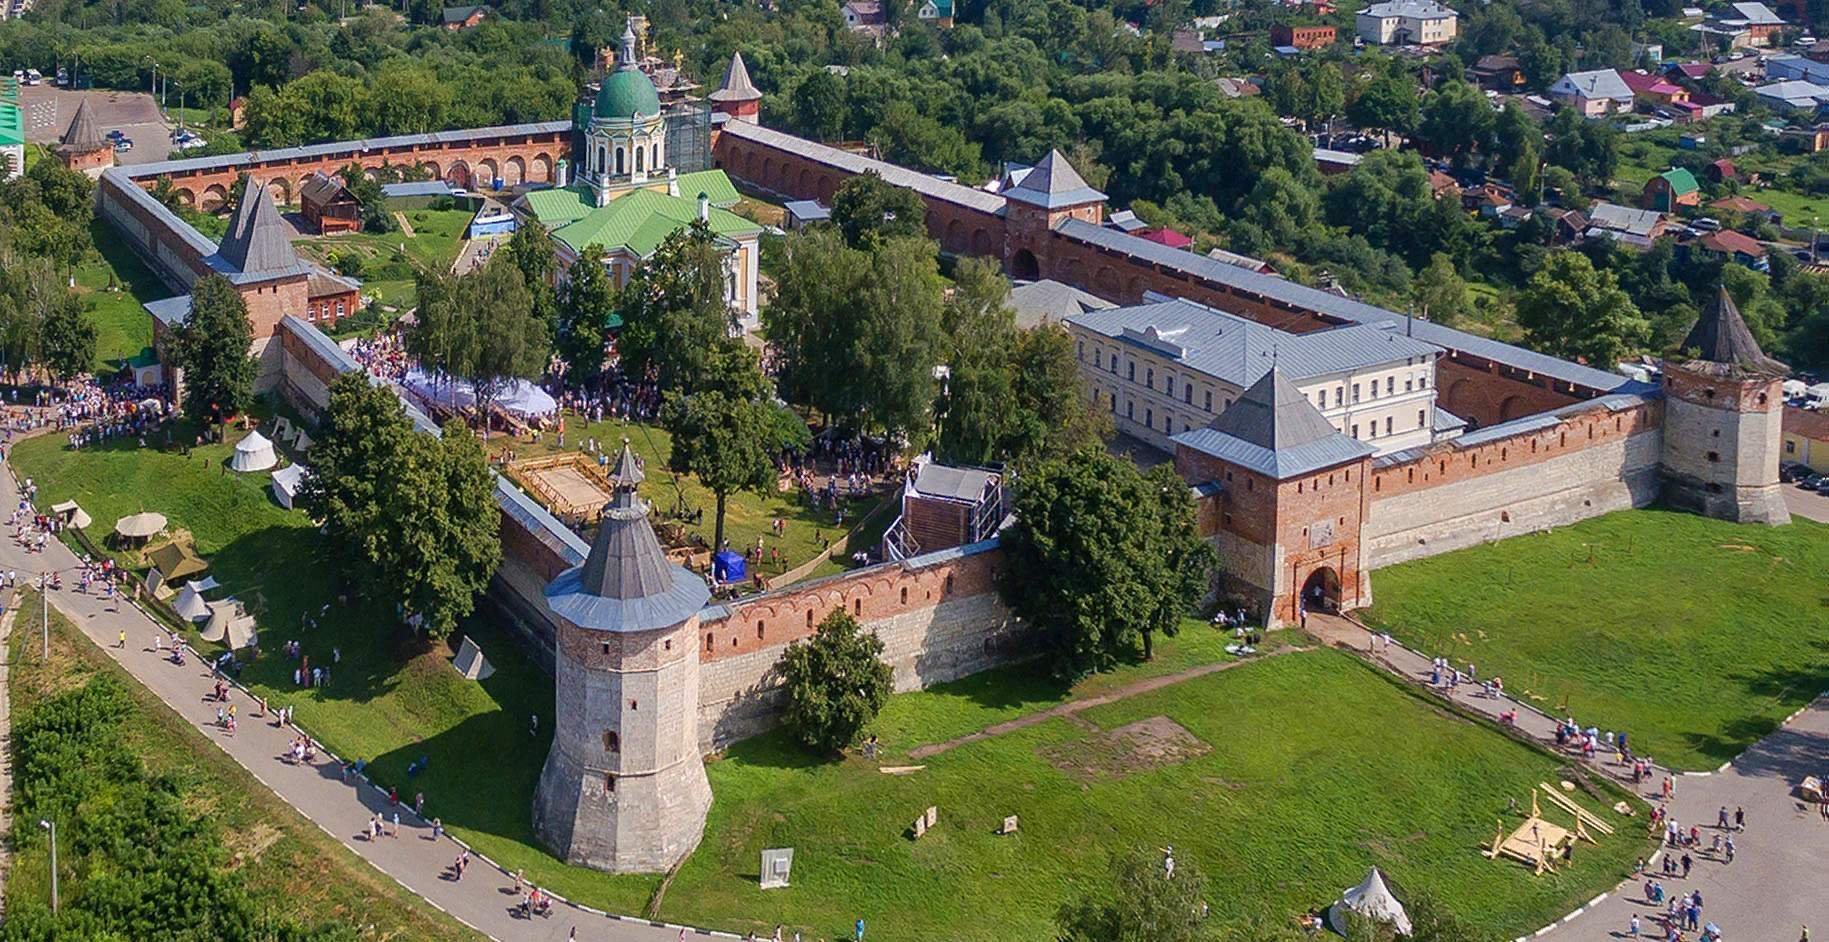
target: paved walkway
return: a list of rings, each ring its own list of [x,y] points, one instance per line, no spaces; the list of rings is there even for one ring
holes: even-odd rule
[[[1701,826],[1704,847],[1712,844],[1719,809],[1746,809],[1746,830],[1733,835],[1737,855],[1731,864],[1709,852],[1690,852],[1695,867],[1688,879],[1659,877],[1669,897],[1700,889],[1703,895],[1703,921],[1719,923],[1726,940],[1768,942],[1795,942],[1805,925],[1817,925],[1819,936],[1829,931],[1829,892],[1821,891],[1822,875],[1829,872],[1829,821],[1820,816],[1819,808],[1792,795],[1803,775],[1829,772],[1829,699],[1828,695],[1801,710],[1780,729],[1758,742],[1719,772],[1678,774],[1669,812],[1682,827]],[[1644,882],[1631,880],[1541,933],[1546,938],[1577,940],[1626,939],[1630,916],[1639,914],[1643,939],[1657,938],[1653,906],[1644,899]],[[1323,640],[1356,650],[1405,678],[1426,684],[1431,659],[1399,645],[1375,644],[1368,629],[1347,619],[1310,614],[1306,630]],[[1507,698],[1483,698],[1465,686],[1451,697],[1457,705],[1494,718],[1503,710],[1518,709],[1518,727],[1553,748],[1555,720],[1533,707]],[[1609,758],[1587,763],[1630,787],[1629,779]],[[1663,772],[1635,790],[1646,802],[1657,803]]]
[[[233,737],[215,726],[216,703],[207,701],[213,682],[201,658],[191,657],[180,667],[154,653],[154,637],[163,630],[150,617],[125,602],[106,603],[99,596],[76,593],[73,574],[80,561],[62,543],[51,541],[43,553],[28,553],[7,535],[0,539],[0,568],[17,571],[22,584],[46,571],[64,571],[64,590],[52,593],[52,604],[114,660],[289,804],[359,856],[437,908],[490,937],[507,942],[560,942],[576,926],[578,940],[624,942],[672,942],[681,936],[680,928],[638,919],[613,917],[561,903],[549,918],[523,919],[514,914],[513,879],[479,858],[473,860],[461,882],[452,880],[447,870],[464,847],[448,836],[433,838],[429,824],[417,820],[408,808],[391,808],[384,793],[364,783],[345,784],[337,762],[321,751],[315,763],[295,765],[281,760],[296,732],[259,717],[259,705],[239,688],[229,695],[242,721]],[[400,811],[400,837],[366,841],[365,824],[376,811],[391,817]],[[11,473],[0,473],[0,507],[15,507],[19,491]],[[127,631],[127,646],[116,647],[120,631]],[[693,937],[712,935],[693,930]]]
[[[5,603],[7,609],[0,617],[0,919],[4,919],[5,909],[4,885],[9,876],[12,864],[11,850],[12,774],[10,723],[10,665],[9,642],[16,618],[8,598]]]
[[[1284,647],[1255,657],[1204,664],[1172,674],[1143,679],[1100,695],[1068,701],[1044,710],[992,725],[978,731],[940,743],[919,746],[909,753],[911,759],[923,759],[968,744],[1039,724],[1051,718],[1075,716],[1082,711],[1274,656],[1312,649],[1305,647]]]

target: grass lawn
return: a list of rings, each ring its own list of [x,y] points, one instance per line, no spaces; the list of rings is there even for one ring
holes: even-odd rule
[[[333,259],[352,254],[362,260],[363,293],[381,304],[404,310],[414,306],[414,265],[445,271],[456,260],[466,228],[473,214],[464,209],[436,210],[427,208],[402,211],[415,231],[411,237],[400,231],[383,234],[357,233],[304,237],[294,242],[302,255],[328,268],[334,268]]]
[[[585,438],[597,438],[600,448],[614,456],[625,436],[648,470],[643,495],[653,502],[657,521],[679,517],[679,511],[703,510],[702,522],[684,527],[688,533],[698,535],[708,547],[715,537],[715,498],[690,475],[675,475],[665,470],[672,440],[666,431],[656,426],[609,419],[592,424],[576,413],[566,413],[565,439],[569,450],[577,450]],[[786,565],[781,570],[765,565],[765,575],[772,576],[814,558],[823,541],[835,541],[841,531],[833,511],[811,507],[797,491],[761,496],[747,491],[732,495],[726,503],[725,538],[739,550],[754,546],[759,538],[780,549]],[[492,444],[492,453],[511,448],[520,459],[559,452],[558,437],[549,432],[537,443],[501,439]],[[882,496],[843,499],[844,528],[853,527],[881,502]],[[891,508],[866,524],[859,544],[873,544],[893,520],[895,508]],[[813,578],[851,569],[848,558],[828,561],[812,574]],[[787,522],[783,538],[776,540],[769,527],[778,516]]]
[[[1383,569],[1376,574],[1376,603],[1367,620],[1424,651],[1475,662],[1481,674],[1504,676],[1508,692],[1528,694],[1546,711],[1570,710],[1582,723],[1629,732],[1635,747],[1676,768],[1713,769],[1773,729],[1787,714],[1829,688],[1829,627],[1822,618],[1824,573],[1829,571],[1829,528],[1800,518],[1782,528],[1744,526],[1659,510],[1623,511],[1567,527]]]
[[[1489,862],[1478,854],[1506,813],[1508,798],[1527,802],[1529,789],[1558,777],[1558,761],[1479,725],[1451,717],[1345,654],[1322,650],[1275,657],[1084,712],[1103,731],[1163,716],[1179,724],[1211,750],[1177,763],[1150,767],[1100,741],[1100,734],[1060,718],[930,757],[923,771],[904,777],[882,775],[865,759],[818,762],[776,733],[739,744],[709,770],[716,799],[703,845],[673,879],[662,907],[663,918],[766,933],[778,922],[814,937],[839,937],[861,916],[875,933],[894,939],[994,940],[1047,937],[1058,905],[1103,883],[1110,855],[1128,848],[1174,845],[1178,857],[1207,871],[1215,919],[1260,916],[1277,922],[1330,901],[1374,864],[1384,867],[1401,895],[1426,892],[1486,933],[1507,938],[1535,929],[1616,882],[1648,847],[1629,823],[1599,848],[1584,847],[1572,870],[1539,879],[1517,864]],[[893,764],[909,743],[963,730],[956,691],[944,689],[895,697],[878,722]],[[763,893],[754,884],[759,851],[767,846],[797,848],[793,887]],[[904,836],[908,821],[929,804],[940,807],[940,826],[917,843]],[[1021,833],[1001,838],[993,832],[1007,813],[1021,816]]]
[[[46,698],[81,685],[98,672],[113,675],[129,690],[136,707],[119,725],[127,746],[153,774],[174,781],[188,809],[219,827],[230,865],[243,873],[246,888],[260,906],[310,927],[330,920],[357,927],[373,925],[365,937],[464,941],[480,937],[431,907],[365,863],[279,799],[81,636],[61,614],[52,614],[51,660],[42,659],[36,631],[16,630],[11,640],[8,695],[15,718]],[[43,904],[49,895],[46,847],[34,840],[15,850],[5,887],[11,909]],[[66,903],[83,892],[86,875],[66,867],[60,889]],[[24,611],[36,611],[36,600],[21,596]]]
[[[136,355],[151,343],[151,316],[141,307],[146,302],[170,297],[173,293],[104,221],[91,222],[91,234],[99,255],[76,268],[77,290],[96,326],[97,337],[94,367],[98,372],[116,370],[122,361]]]

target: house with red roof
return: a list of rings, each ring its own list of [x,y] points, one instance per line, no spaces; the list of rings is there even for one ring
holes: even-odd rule
[[[1631,91],[1636,100],[1652,106],[1667,105],[1688,101],[1690,96],[1688,89],[1672,82],[1663,76],[1637,71],[1623,71],[1618,73],[1620,78]]]
[[[1704,257],[1732,261],[1756,270],[1765,271],[1769,266],[1766,246],[1749,236],[1733,230],[1723,229],[1705,235],[1691,243],[1691,251]]]
[[[1192,238],[1171,228],[1165,227],[1155,227],[1137,231],[1135,235],[1141,238],[1176,249],[1188,249],[1194,243]]]

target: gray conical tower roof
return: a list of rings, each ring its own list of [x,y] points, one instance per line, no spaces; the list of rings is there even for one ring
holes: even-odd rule
[[[1724,285],[1719,287],[1680,346],[1683,351],[1696,350],[1697,360],[1729,368],[1758,374],[1789,375],[1788,367],[1764,354]]]
[[[285,273],[300,270],[302,266],[290,240],[291,231],[267,195],[265,185],[244,176],[245,186],[237,213],[218,249],[217,255],[231,271],[252,275]]]
[[[58,153],[70,154],[87,153],[109,146],[103,139],[94,121],[87,98],[79,104],[71,123],[56,149]]]
[[[710,597],[705,581],[668,560],[648,519],[649,506],[636,495],[636,488],[645,478],[626,440],[610,477],[615,494],[605,508],[590,552],[582,566],[566,571],[546,587],[545,594],[554,612],[579,627],[604,631],[627,632],[652,630],[680,624],[699,611]]]
[[[1339,432],[1287,376],[1273,366],[1206,427],[1177,435],[1175,441],[1220,459],[1280,480],[1358,459],[1376,451],[1369,445]]]
[[[760,99],[763,95],[752,83],[745,64],[740,52],[735,52],[732,57],[726,71],[722,86],[708,96],[711,101],[751,101]]]
[[[1051,151],[1027,173],[1018,184],[1003,194],[1006,198],[1048,209],[1053,209],[1104,201],[1107,195],[1089,186],[1071,165],[1067,158],[1056,149]]]

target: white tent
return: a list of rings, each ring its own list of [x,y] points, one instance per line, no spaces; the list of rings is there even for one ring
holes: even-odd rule
[[[1400,935],[1409,936],[1412,931],[1412,925],[1402,905],[1389,890],[1378,868],[1374,866],[1362,883],[1343,892],[1342,898],[1329,909],[1327,922],[1330,928],[1344,935],[1347,910],[1374,921],[1390,924]]]
[[[274,467],[278,461],[271,442],[257,431],[252,431],[236,444],[230,464],[231,469],[240,473],[264,471]]]
[[[208,605],[209,617],[200,634],[204,640],[217,643],[223,643],[235,651],[258,643],[253,617],[247,615],[238,601],[231,598]]]
[[[90,517],[75,501],[66,501],[52,505],[53,514],[63,518],[68,523],[80,529],[85,529],[93,523]]]
[[[188,582],[178,594],[172,604],[175,611],[182,617],[192,622],[197,622],[208,618],[211,613],[209,604],[204,600],[196,582]]]
[[[294,500],[306,475],[305,467],[296,463],[272,472],[272,491],[278,503],[289,510],[294,507]]]
[[[473,387],[466,381],[429,373],[419,370],[409,371],[404,381],[405,387],[417,396],[431,403],[449,408],[464,409],[473,408],[476,400]],[[512,414],[523,417],[542,416],[557,411],[557,403],[552,396],[537,386],[525,380],[513,380],[494,397],[493,404]]]

